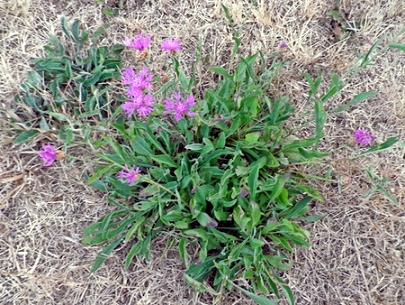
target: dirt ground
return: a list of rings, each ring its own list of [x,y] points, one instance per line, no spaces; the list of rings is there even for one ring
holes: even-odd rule
[[[161,0],[151,1],[127,0],[119,16],[108,19],[110,24],[105,42],[120,42],[125,37],[143,31],[161,38],[169,35],[181,37],[185,45],[184,57],[192,56],[197,45],[201,43],[206,66],[226,63],[229,48],[232,44],[232,35],[221,10],[221,2],[228,6],[242,38],[242,49],[248,54],[256,51],[275,52],[280,42],[287,42],[288,48],[280,52],[289,65],[273,87],[274,94],[290,96],[296,108],[297,133],[303,117],[312,109],[306,98],[307,86],[303,80],[304,72],[323,73],[327,79],[334,70],[343,76],[345,86],[343,93],[329,104],[330,109],[348,101],[361,91],[378,91],[378,96],[343,115],[330,114],[324,148],[332,152],[334,161],[319,168],[307,168],[311,174],[332,170],[338,182],[331,185],[319,184],[327,203],[315,205],[313,213],[325,216],[321,221],[307,226],[311,233],[312,245],[311,249],[298,249],[294,254],[295,265],[286,276],[301,305],[405,305],[405,269],[404,150],[399,147],[389,152],[354,160],[349,159],[357,150],[352,139],[353,129],[364,128],[372,130],[381,142],[390,136],[398,135],[403,139],[405,127],[405,56],[400,51],[386,48],[391,43],[404,43],[404,2],[399,0],[328,1],[324,0],[268,1],[227,0],[187,1]],[[121,255],[114,255],[103,269],[95,274],[89,272],[98,249],[85,247],[80,244],[82,229],[109,210],[104,198],[85,185],[84,176],[93,170],[90,156],[81,148],[72,149],[68,159],[49,169],[42,168],[37,157],[38,142],[17,146],[12,144],[13,131],[24,123],[16,121],[13,99],[28,70],[31,59],[40,56],[50,34],[58,33],[61,16],[80,19],[93,30],[106,20],[101,11],[101,6],[92,0],[0,0],[0,304],[95,304],[177,305],[232,304],[248,305],[249,301],[236,292],[215,300],[190,289],[182,279],[183,267],[174,249],[167,245],[164,235],[155,247],[151,262],[137,261],[129,272],[123,271]],[[366,173],[369,168],[388,179],[387,188],[395,194],[399,204],[395,205],[380,194],[366,195],[374,188]],[[360,72],[352,69],[377,40],[379,45],[372,54],[371,64]],[[344,26],[351,29],[347,37],[341,26],[332,21],[329,13],[338,7],[345,15]],[[197,68],[201,82],[210,82],[209,74],[202,64]],[[54,136],[45,133],[38,141]],[[106,1],[113,6],[117,1]]]

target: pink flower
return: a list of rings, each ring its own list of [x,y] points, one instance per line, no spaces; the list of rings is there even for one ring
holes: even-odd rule
[[[129,86],[129,95],[134,96],[139,95],[139,91],[148,90],[152,89],[153,75],[147,67],[143,67],[137,74],[134,69],[130,68],[124,69],[121,75],[123,84]]]
[[[354,136],[356,143],[360,146],[371,146],[374,142],[376,138],[373,134],[366,130],[363,130],[359,129],[354,132]]]
[[[154,97],[151,95],[150,94],[143,96],[143,97],[138,103],[137,113],[139,117],[144,118],[148,117],[153,112],[154,102]]]
[[[185,101],[184,99],[180,93],[174,93],[171,99],[164,100],[165,106],[166,113],[167,112],[173,115],[174,115],[175,119],[177,122],[184,118],[186,116],[190,117],[194,117],[195,113],[190,110],[196,105],[194,96],[190,95]]]
[[[153,95],[149,94],[145,94],[145,91],[151,90],[153,86],[152,83],[153,79],[153,75],[147,67],[143,67],[137,74],[132,68],[125,69],[122,73],[123,84],[127,86],[127,95],[130,100],[123,104],[122,107],[127,117],[129,118],[136,114],[141,118],[145,118],[149,116],[153,112],[154,108],[154,99]]]
[[[124,168],[124,169],[120,171],[117,175],[117,179],[118,178],[122,181],[127,183],[130,185],[132,185],[136,183],[140,176],[140,170],[138,167],[130,169],[129,168],[126,164]]]
[[[182,49],[182,45],[180,40],[176,38],[168,38],[164,40],[161,47],[163,52],[164,51],[166,52],[173,53],[180,52]]]
[[[124,85],[128,85],[132,84],[135,80],[136,78],[136,74],[134,69],[132,68],[125,68],[121,73],[121,78]]]
[[[132,117],[135,113],[137,109],[137,103],[136,103],[132,101],[127,101],[129,102],[125,102],[122,106],[122,108],[128,118]]]
[[[149,116],[150,116],[154,109],[154,98],[153,96],[149,94],[145,95],[142,94],[142,95],[135,98],[123,104],[122,107],[124,111],[128,118],[129,118],[136,114],[141,118],[145,118]]]
[[[42,149],[40,150],[39,155],[42,160],[43,164],[43,166],[48,167],[50,166],[56,161],[57,157],[57,152],[55,147],[51,144],[45,144],[47,145],[43,145]]]
[[[278,44],[278,48],[281,49],[288,49],[288,45],[287,42],[283,41],[282,41]]]
[[[135,38],[132,39],[128,38],[125,39],[124,44],[126,46],[129,48],[134,49],[140,51],[144,51],[150,47],[152,42],[152,38],[150,35],[146,35],[141,33],[141,34],[136,35]]]

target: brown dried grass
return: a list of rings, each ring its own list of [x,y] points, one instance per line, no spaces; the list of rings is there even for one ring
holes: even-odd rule
[[[295,267],[286,275],[298,298],[298,304],[364,304],[405,305],[404,178],[403,153],[400,149],[354,162],[347,159],[356,149],[350,139],[352,130],[359,127],[372,129],[381,140],[391,135],[404,134],[405,95],[404,90],[404,56],[392,50],[379,53],[369,69],[351,75],[346,72],[379,38],[382,46],[402,39],[403,2],[394,0],[340,1],[347,18],[360,24],[353,35],[340,40],[335,37],[340,34],[327,15],[335,6],[334,1],[255,1],[228,0],[196,1],[126,1],[124,13],[111,20],[108,41],[118,41],[141,30],[151,33],[157,37],[175,35],[183,39],[190,57],[196,45],[202,42],[204,66],[223,64],[227,61],[229,48],[232,44],[232,35],[222,15],[220,3],[228,5],[242,36],[244,52],[262,50],[273,52],[280,41],[286,41],[290,47],[281,55],[291,63],[273,89],[274,93],[291,96],[298,111],[297,120],[311,109],[305,98],[306,87],[302,75],[307,71],[329,73],[334,70],[345,75],[346,87],[341,97],[330,104],[330,108],[351,99],[358,92],[374,90],[380,93],[378,97],[341,116],[332,116],[328,124],[325,148],[333,151],[337,161],[327,165],[321,170],[309,169],[313,175],[331,168],[339,181],[335,186],[319,185],[326,197],[326,204],[315,206],[314,212],[326,215],[323,220],[307,227],[312,233],[313,248],[296,250]],[[7,304],[242,304],[250,303],[237,293],[215,300],[192,291],[182,280],[183,266],[164,235],[155,247],[153,260],[148,263],[137,261],[130,272],[123,272],[120,255],[114,255],[108,262],[108,266],[96,274],[90,274],[89,269],[97,249],[83,247],[80,243],[82,228],[94,221],[108,209],[106,202],[83,183],[83,176],[92,169],[91,159],[78,150],[71,150],[71,157],[50,169],[41,168],[36,157],[37,143],[15,147],[11,142],[12,129],[20,126],[18,122],[10,123],[13,117],[13,98],[29,67],[29,59],[40,55],[49,35],[59,31],[59,22],[61,15],[79,19],[95,29],[104,18],[99,7],[93,1],[77,0],[71,1],[20,0],[0,3],[0,119],[2,134],[0,148],[0,304]],[[379,194],[366,201],[362,196],[372,187],[364,171],[369,165],[391,180],[390,187],[397,197],[401,206],[395,207]],[[201,64],[197,69],[204,84],[212,82]]]

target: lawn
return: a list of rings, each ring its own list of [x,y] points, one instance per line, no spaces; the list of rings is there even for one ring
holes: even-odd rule
[[[43,56],[50,35],[61,35],[60,17],[65,16],[69,22],[78,19],[87,28],[94,31],[104,24],[106,31],[100,42],[110,46],[140,32],[148,33],[155,37],[179,37],[183,44],[182,54],[186,72],[190,73],[195,61],[196,85],[202,91],[217,84],[208,67],[223,66],[232,61],[229,52],[234,44],[234,32],[240,33],[241,53],[248,55],[256,53],[271,54],[287,64],[273,81],[269,90],[272,97],[288,96],[296,111],[289,123],[297,136],[308,137],[314,128],[311,118],[313,106],[308,97],[309,88],[304,74],[323,75],[325,90],[335,72],[344,82],[343,90],[327,103],[328,118],[321,150],[331,152],[330,162],[303,167],[307,175],[327,178],[311,180],[325,198],[325,202],[312,204],[310,215],[322,215],[321,219],[303,226],[310,232],[311,247],[296,248],[292,254],[293,267],[282,275],[293,291],[299,305],[377,304],[398,305],[405,303],[404,186],[404,144],[398,143],[393,149],[355,159],[350,158],[360,150],[352,136],[356,129],[371,130],[380,144],[393,135],[403,139],[405,128],[405,53],[389,45],[404,43],[404,3],[398,0],[332,1],[260,1],[225,0],[199,1],[136,1],[96,1],[6,0],[0,8],[0,304],[107,304],[172,305],[201,304],[253,304],[244,294],[236,290],[215,297],[208,293],[200,293],[190,287],[183,278],[185,267],[177,252],[177,245],[171,241],[172,231],[164,231],[154,244],[150,261],[135,259],[128,272],[122,266],[126,245],[112,255],[101,269],[92,274],[91,268],[100,248],[81,244],[83,229],[113,209],[103,194],[87,184],[86,180],[98,167],[89,148],[80,141],[73,142],[52,167],[43,167],[37,153],[43,143],[56,142],[63,148],[56,129],[40,132],[33,140],[19,145],[15,143],[16,136],[27,128],[26,122],[32,118],[32,110],[14,99],[32,67],[32,60]],[[375,91],[375,96],[339,113],[335,111],[361,93]],[[152,69],[164,73],[168,70],[168,57],[156,56]],[[129,66],[138,60],[136,54],[127,50],[123,54],[124,66]],[[230,18],[226,18],[221,3],[227,7]]]

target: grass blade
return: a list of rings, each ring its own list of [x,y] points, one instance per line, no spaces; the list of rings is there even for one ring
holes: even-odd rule
[[[371,99],[377,96],[377,92],[373,91],[368,91],[370,92],[364,92],[357,95],[349,102],[336,108],[334,112],[336,113],[340,113],[346,111],[354,106],[355,106],[369,99]]]

